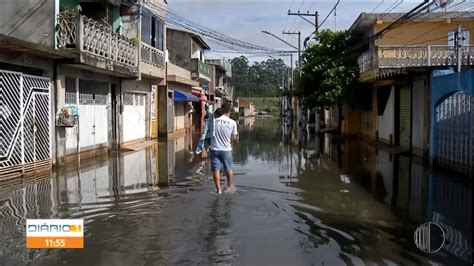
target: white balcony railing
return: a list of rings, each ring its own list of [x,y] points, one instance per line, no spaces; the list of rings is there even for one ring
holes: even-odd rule
[[[113,32],[112,27],[81,15],[73,13],[61,13],[58,18],[57,41],[57,45],[58,49],[73,49],[112,61],[113,62],[136,68],[138,64],[137,60],[138,50],[137,45],[129,39],[120,34]]]
[[[165,67],[165,57],[164,52],[163,52],[158,49],[147,44],[142,42],[141,45],[141,61],[145,63],[156,67],[163,68]]]
[[[458,61],[456,49],[452,46],[442,45],[415,45],[411,46],[378,46],[374,48],[374,52],[367,51],[360,56],[358,60],[361,73],[373,68],[380,69],[414,68],[419,67],[445,67],[456,66]],[[474,65],[474,46],[466,46],[461,48],[460,47],[461,64],[464,66],[469,66]]]

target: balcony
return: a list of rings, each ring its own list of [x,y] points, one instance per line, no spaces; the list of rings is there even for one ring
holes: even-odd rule
[[[199,81],[204,81],[211,82],[211,75],[210,66],[203,62],[198,59],[192,59],[192,70],[193,68],[192,75],[191,73],[193,79],[195,79]]]
[[[457,66],[458,59],[456,50],[453,46],[441,45],[415,45],[411,46],[376,46],[373,50],[364,52],[358,59],[359,67],[362,79],[368,76],[382,77],[387,75],[387,73],[396,73],[408,69],[423,68],[452,67]],[[461,58],[460,58],[462,66],[470,66],[474,65],[474,47],[469,46],[467,47],[462,47],[460,52]],[[371,73],[374,75],[366,75]]]
[[[141,54],[140,71],[142,75],[147,76],[151,78],[164,78],[166,74],[165,73],[165,56],[164,52],[163,52],[158,49],[147,44],[142,42],[141,45]]]
[[[77,54],[77,61],[80,63],[124,75],[136,76],[138,73],[138,48],[136,44],[124,36],[120,34],[113,32],[112,27],[89,18],[83,15],[69,12],[63,13],[59,14],[56,34],[57,42],[57,49],[71,51]]]

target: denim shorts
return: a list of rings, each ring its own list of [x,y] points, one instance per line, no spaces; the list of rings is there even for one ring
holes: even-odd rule
[[[224,169],[225,173],[232,171],[232,162],[233,160],[232,151],[225,151],[212,150],[210,151],[211,167],[211,171],[220,171],[221,167],[221,162],[224,166]]]

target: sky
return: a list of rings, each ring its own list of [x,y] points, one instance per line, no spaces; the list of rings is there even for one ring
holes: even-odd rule
[[[168,8],[184,16],[188,19],[201,25],[232,37],[254,44],[277,49],[293,49],[287,45],[273,37],[262,33],[262,30],[266,30],[276,35],[297,47],[297,35],[282,35],[282,31],[296,32],[301,31],[301,42],[314,31],[314,26],[297,16],[287,16],[288,11],[294,12],[311,13],[318,11],[320,23],[325,18],[338,0],[256,0],[252,1],[248,0],[235,1],[227,0],[196,0],[192,1],[176,0],[168,0]],[[371,1],[341,0],[336,10],[336,16],[331,14],[321,28],[327,28],[340,30],[349,28],[361,12],[384,12],[397,5],[393,12],[406,12],[423,1],[417,0],[375,0]],[[208,40],[212,50],[205,56],[209,58],[216,58],[220,57],[233,58],[239,54],[224,54],[217,51],[226,50],[213,41]],[[263,56],[247,55],[250,61],[258,61],[265,60],[269,57]],[[306,17],[313,22],[315,17]],[[288,63],[288,58],[282,58]]]

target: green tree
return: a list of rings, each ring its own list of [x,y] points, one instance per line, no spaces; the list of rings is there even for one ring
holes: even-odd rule
[[[285,65],[284,61],[280,59],[269,59],[265,61],[255,62],[251,65],[246,57],[242,56],[237,58],[232,59],[232,79],[231,81],[236,90],[236,95],[239,97],[274,97],[279,95],[280,93],[281,86],[288,84],[288,79],[287,74],[289,70],[289,67]]]
[[[315,35],[320,45],[315,45],[308,48],[303,54],[303,60],[300,68],[296,74],[295,82],[299,95],[303,95],[303,104],[310,108],[318,106],[326,106],[343,103],[349,101],[351,93],[356,86],[359,72],[357,61],[357,53],[350,51],[355,41],[347,31],[334,32],[330,30],[323,30]]]
[[[248,89],[250,88],[249,69],[249,64],[248,59],[244,56],[240,56],[242,57],[238,57],[231,60],[232,68],[232,77],[229,82],[233,85],[238,96],[243,93],[248,93]]]

